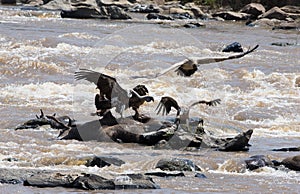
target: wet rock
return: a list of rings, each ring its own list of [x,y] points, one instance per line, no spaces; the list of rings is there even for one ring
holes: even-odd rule
[[[131,12],[144,13],[158,13],[160,12],[160,8],[154,5],[150,4],[151,5],[145,5],[137,4],[131,8],[130,8],[127,10]]]
[[[198,22],[189,22],[185,24],[184,23],[183,27],[188,28],[195,28],[204,27],[205,25],[205,24]]]
[[[45,174],[45,173],[49,174],[53,174],[55,172],[51,171],[47,172],[42,170],[34,169],[16,168],[0,168],[0,183],[11,184],[19,184],[23,183],[23,181],[34,176],[38,176],[38,174]]]
[[[109,180],[97,175],[93,174],[86,174],[83,176],[79,176],[67,187],[72,187],[80,189],[89,190],[94,190],[99,189],[104,190],[108,189],[112,190],[115,189],[115,185],[113,181],[114,180]]]
[[[166,177],[172,177],[185,176],[183,172],[179,171],[152,171],[150,172],[146,172],[145,175],[151,176]]]
[[[219,17],[224,19],[225,20],[234,20],[238,21],[242,20],[246,20],[251,16],[248,14],[244,13],[240,13],[229,11],[226,11],[222,12],[218,12],[212,15],[214,17]]]
[[[243,49],[240,43],[236,42],[234,42],[226,46],[225,47],[222,51],[223,52],[243,52]]]
[[[120,166],[126,163],[122,160],[114,157],[108,156],[96,156],[92,158],[93,159],[87,161],[86,166],[90,166],[94,167],[92,166],[96,166],[100,168],[101,168],[105,166],[115,165],[116,166]]]
[[[159,189],[160,187],[155,183],[151,177],[145,176],[141,174],[123,174],[116,176],[114,179],[115,189]]]
[[[205,174],[201,173],[197,173],[196,172],[195,177],[200,178],[207,178]]]
[[[176,19],[190,19],[194,18],[194,16],[193,12],[192,12],[188,10],[177,7],[173,7],[169,9],[169,14]]]
[[[33,175],[27,178],[24,182],[24,186],[28,186],[47,187],[69,187],[78,176],[78,174],[72,174],[74,175],[69,174],[55,173],[44,172],[43,174],[42,172]]]
[[[254,19],[258,17],[260,15],[264,13],[265,13],[265,9],[263,5],[258,3],[251,3],[247,5],[242,8],[239,12],[245,13],[250,15],[250,18]]]
[[[300,171],[300,155],[296,155],[298,156],[290,157],[285,159],[280,163],[282,164],[286,167],[292,170],[299,171]]]
[[[172,158],[170,159],[163,159],[159,160],[157,164],[156,163],[156,168],[158,168],[162,170],[173,171],[201,171],[201,169],[190,160],[188,159]]]
[[[288,14],[280,9],[280,8],[277,7],[273,7],[273,8],[269,10],[265,13],[260,16],[259,18],[265,18],[272,19],[285,20],[288,16]]]
[[[278,151],[287,152],[296,151],[300,151],[300,147],[291,147],[289,148],[284,148],[274,149],[271,151]]]
[[[220,151],[248,151],[250,146],[249,141],[253,132],[253,130],[248,130],[248,131],[241,133],[232,138],[222,138],[212,137],[208,135],[203,135],[203,137],[201,147],[214,148],[215,148]]]
[[[251,156],[250,158],[245,160],[246,166],[246,168],[250,170],[254,170],[262,167],[269,166],[273,166],[273,162],[271,161],[269,157],[262,155],[254,155],[256,156]]]
[[[101,13],[101,10],[95,7],[78,7],[70,10],[62,10],[60,15],[61,15],[62,18],[69,18],[86,19],[96,18],[103,19],[108,19],[108,16],[105,15]]]
[[[150,13],[145,17],[149,20],[154,20],[152,19],[159,20],[174,20],[174,18],[170,16],[162,14],[154,13]]]

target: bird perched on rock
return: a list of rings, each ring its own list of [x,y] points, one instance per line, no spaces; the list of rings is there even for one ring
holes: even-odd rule
[[[196,105],[201,104],[205,104],[209,106],[215,106],[221,102],[221,99],[216,99],[211,101],[207,101],[203,100],[199,101],[193,103],[187,107],[183,108],[179,106],[176,100],[171,97],[167,96],[163,97],[162,97],[156,109],[157,110],[157,114],[160,114],[162,111],[162,115],[168,115],[170,112],[172,107],[176,109],[177,111],[176,118],[175,122],[179,120],[179,122],[186,122],[189,126],[189,113],[191,108]],[[203,121],[201,118],[200,122],[203,126]]]
[[[194,74],[200,67],[202,64],[206,64],[224,61],[227,60],[240,58],[252,52],[257,49],[259,45],[257,45],[251,49],[248,50],[248,51],[238,54],[229,56],[219,57],[206,57],[202,58],[196,57],[185,59],[173,65],[169,68],[163,71],[156,76],[160,76],[165,74],[170,71],[175,70],[179,76],[190,76]]]
[[[134,119],[138,120],[141,116],[138,111],[139,107],[145,102],[155,101],[152,96],[148,96],[148,90],[145,85],[138,85],[132,90],[128,92],[120,86],[116,79],[112,77],[105,74],[86,69],[79,69],[81,70],[75,73],[75,80],[86,80],[95,84],[100,91],[100,93],[95,96],[95,104],[98,112],[105,111],[106,109],[110,109],[114,107],[116,108],[116,112],[120,113],[123,118],[122,112],[126,109],[130,107],[135,111]]]

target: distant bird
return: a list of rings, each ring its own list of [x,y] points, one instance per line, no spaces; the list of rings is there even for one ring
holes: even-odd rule
[[[175,122],[187,122],[185,123],[189,124],[189,115],[190,109],[194,106],[198,104],[205,104],[209,106],[215,106],[221,102],[221,99],[217,99],[210,101],[203,101],[205,100],[198,101],[193,103],[187,107],[183,108],[179,106],[176,100],[171,97],[167,96],[163,97],[162,97],[156,109],[158,115],[159,114],[162,112],[162,115],[168,115],[170,112],[172,107],[176,109],[177,111],[176,118]],[[200,120],[200,122],[203,126],[203,120]]]
[[[107,109],[115,107],[116,108],[116,112],[120,113],[123,118],[122,112],[126,109],[130,107],[135,111],[134,119],[135,118],[139,119],[140,115],[137,109],[145,102],[155,101],[152,96],[148,96],[148,89],[143,85],[138,85],[132,90],[128,92],[119,85],[116,79],[107,75],[101,73],[86,69],[79,69],[81,70],[75,73],[75,80],[86,80],[91,82],[97,85],[97,87],[101,92],[95,96],[95,105],[98,112],[103,112]]]
[[[253,48],[248,50],[248,51],[235,55],[220,57],[208,57],[202,58],[192,57],[194,58],[185,59],[173,65],[167,69],[158,74],[157,76],[160,76],[165,74],[170,71],[175,70],[179,76],[190,76],[194,74],[200,67],[202,64],[206,64],[224,61],[227,60],[240,58],[252,52],[258,48],[260,46],[258,45],[257,45]]]

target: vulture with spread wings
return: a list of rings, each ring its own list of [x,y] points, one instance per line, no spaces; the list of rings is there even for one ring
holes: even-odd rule
[[[209,106],[215,106],[221,103],[221,99],[216,99],[211,101],[207,101],[203,100],[199,101],[193,103],[187,107],[183,108],[179,106],[176,100],[171,97],[167,96],[164,97],[162,97],[156,109],[157,110],[157,114],[160,114],[162,111],[162,115],[168,115],[170,112],[172,107],[176,109],[177,111],[176,118],[175,122],[179,120],[180,122],[184,121],[183,122],[189,123],[189,113],[191,108],[196,105],[201,104],[205,104]],[[203,124],[203,120],[201,120],[202,126]]]
[[[163,71],[156,76],[160,76],[165,74],[170,71],[174,70],[176,71],[178,75],[185,76],[190,76],[194,74],[202,64],[206,64],[224,61],[227,60],[240,58],[252,52],[258,48],[259,46],[260,45],[256,45],[256,46],[249,50],[240,54],[228,56],[220,57],[215,57],[197,58],[197,57],[186,59],[173,65],[169,68]]]
[[[95,103],[97,111],[100,115],[108,109],[115,107],[117,112],[123,116],[122,113],[127,108],[131,107],[135,112],[134,118],[139,118],[138,108],[145,102],[155,101],[152,96],[148,96],[148,89],[143,85],[139,85],[129,92],[129,93],[119,85],[116,79],[107,75],[101,73],[86,69],[79,69],[81,70],[75,73],[75,80],[86,80],[93,83],[97,85],[97,89],[101,92],[95,96]]]

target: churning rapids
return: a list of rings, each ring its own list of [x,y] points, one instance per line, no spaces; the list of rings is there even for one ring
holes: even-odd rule
[[[291,152],[271,152],[275,148],[299,146],[300,134],[300,88],[296,80],[300,75],[300,39],[298,31],[274,31],[258,27],[248,27],[241,23],[232,23],[212,21],[204,21],[206,28],[186,29],[170,27],[170,23],[151,24],[135,21],[127,22],[96,20],[61,19],[58,12],[47,12],[23,10],[15,7],[1,7],[0,12],[0,86],[0,168],[26,168],[74,170],[80,169],[90,173],[113,172],[111,173],[142,172],[154,168],[155,164],[160,158],[175,157],[191,159],[203,169],[206,179],[199,179],[192,176],[169,178],[153,178],[162,189],[146,192],[157,193],[182,193],[186,192],[221,193],[227,192],[260,193],[300,193],[300,174],[294,171],[276,170],[266,167],[259,171],[251,172],[241,168],[241,162],[250,156],[261,154],[268,155],[271,159],[279,160],[298,154]],[[249,143],[253,145],[248,152],[221,152],[210,149],[201,149],[196,151],[180,150],[158,150],[151,147],[128,144],[56,140],[59,131],[47,127],[14,131],[15,126],[32,118],[42,109],[47,114],[69,115],[81,123],[96,119],[89,114],[95,111],[94,96],[97,91],[94,84],[83,81],[74,81],[74,73],[80,68],[88,68],[114,76],[124,88],[132,88],[139,84],[147,85],[150,95],[154,96],[155,102],[141,106],[141,112],[156,118],[154,110],[162,96],[172,96],[182,105],[188,105],[197,100],[205,99],[210,100],[219,98],[223,101],[216,107],[197,106],[191,113],[195,117],[202,117],[205,121],[204,125],[211,129],[212,133],[222,136],[234,135],[249,129],[255,130]],[[240,59],[205,65],[190,78],[179,77],[172,72],[154,79],[157,73],[187,56],[224,56],[220,51],[222,47],[236,41],[246,48],[259,44],[258,50]],[[125,165],[118,167],[113,166],[102,168],[82,166],[78,158],[92,155],[102,155],[115,156],[125,161]],[[21,193],[82,192],[63,188],[38,188],[1,184],[0,193]],[[279,47],[270,44],[274,42],[284,42],[297,43],[293,46]],[[131,110],[127,110],[124,114],[131,115]]]

